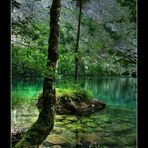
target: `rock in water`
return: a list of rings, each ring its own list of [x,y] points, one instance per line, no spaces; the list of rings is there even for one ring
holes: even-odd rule
[[[63,114],[78,115],[86,115],[96,112],[100,111],[106,107],[106,104],[104,102],[97,100],[91,100],[84,102],[79,102],[71,100],[68,102],[64,102],[63,100],[61,104],[61,101],[57,106],[57,114]]]
[[[57,95],[56,96],[57,102],[57,106],[56,113],[60,115],[64,115],[62,114],[69,115],[87,115],[91,113],[97,112],[105,108],[106,107],[106,103],[97,99],[95,100],[87,94],[87,92],[83,90],[84,91],[77,90],[59,89],[56,90]],[[43,99],[42,92],[39,97],[37,105],[37,106],[39,110],[42,106],[42,97]]]

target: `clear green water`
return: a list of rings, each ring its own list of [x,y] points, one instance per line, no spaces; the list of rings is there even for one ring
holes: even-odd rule
[[[95,77],[91,78],[87,78],[83,79],[82,87],[90,91],[94,94],[94,98],[102,100],[107,103],[107,107],[100,112],[92,114],[88,116],[78,116],[60,115],[56,115],[55,124],[54,128],[51,133],[43,143],[40,147],[45,148],[54,146],[58,148],[62,147],[63,148],[123,148],[135,148],[136,146],[136,88],[134,87],[136,83],[136,79],[132,78],[120,77],[98,78]],[[42,89],[42,80],[30,81],[26,81],[14,80],[12,86],[12,117],[11,115],[12,123],[12,128],[15,128],[19,126],[28,127],[36,120],[38,115],[38,111],[35,106],[37,97],[39,93]]]

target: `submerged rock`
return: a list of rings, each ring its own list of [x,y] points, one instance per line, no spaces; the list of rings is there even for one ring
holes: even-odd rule
[[[105,131],[104,128],[102,128],[98,126],[98,128],[97,126],[95,130],[97,131],[95,132],[104,132]]]
[[[60,134],[54,134],[55,133],[48,135],[48,136],[44,142],[45,143],[47,143],[46,146],[55,146],[62,145],[60,146],[67,145],[68,144],[69,146],[69,144],[72,145],[76,143],[75,139],[70,136],[67,135],[67,133],[65,133],[58,135]]]
[[[55,122],[55,126],[63,126],[65,124],[62,122]]]
[[[56,134],[52,134],[48,135],[48,137],[46,139],[46,141],[50,142],[48,143],[57,144],[62,144],[66,142],[65,140],[66,139]]]
[[[94,133],[90,133],[92,134],[85,134],[83,138],[85,138],[83,140],[87,142],[92,142],[99,141],[101,140],[97,138],[99,137]]]
[[[65,119],[68,120],[69,120],[73,122],[78,120],[76,116],[69,116]]]
[[[86,126],[94,128],[95,126],[96,128],[96,124],[92,122],[88,122],[87,124],[86,122]]]

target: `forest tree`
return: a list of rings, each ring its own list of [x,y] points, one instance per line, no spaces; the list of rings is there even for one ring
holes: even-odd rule
[[[61,4],[60,0],[53,0],[52,3],[52,5],[50,11],[50,33],[49,40],[48,45],[49,43],[48,50],[48,54],[47,69],[49,70],[47,75],[44,79],[43,90],[42,105],[40,113],[37,120],[26,133],[25,136],[13,147],[15,148],[32,147],[30,146],[40,145],[47,136],[52,129],[54,125],[55,108],[56,100],[56,93],[54,84],[55,82],[55,74],[56,66],[58,58],[58,52],[59,32],[59,21]]]

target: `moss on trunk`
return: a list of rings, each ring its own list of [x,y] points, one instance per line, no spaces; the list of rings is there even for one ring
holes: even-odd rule
[[[48,53],[47,68],[51,71],[47,73],[50,74],[49,76],[44,78],[43,93],[42,102],[42,106],[37,120],[30,128],[26,133],[22,139],[13,147],[15,148],[34,148],[41,144],[48,135],[49,133],[52,129],[54,125],[55,108],[56,100],[56,94],[54,86],[55,80],[55,71],[58,58],[58,52],[59,32],[59,26],[58,21],[59,23],[60,12],[61,4],[60,0],[53,0],[52,3],[52,5],[50,11],[50,33],[49,40]]]

